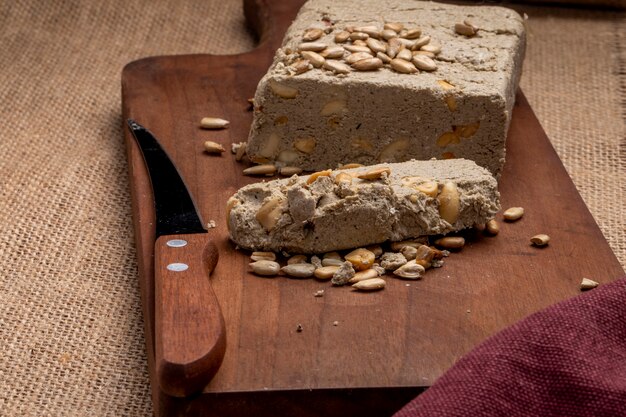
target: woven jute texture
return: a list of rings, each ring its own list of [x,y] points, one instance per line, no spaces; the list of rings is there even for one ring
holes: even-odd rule
[[[120,105],[120,73],[125,63],[145,56],[188,53],[239,53],[255,46],[246,30],[240,1],[194,0],[181,1],[113,0],[103,2],[70,0],[26,1],[0,1],[0,355],[0,416],[123,415],[150,415],[151,406],[131,218],[126,158],[122,141]],[[523,9],[529,14],[529,46],[522,86],[539,118],[616,255],[626,265],[625,209],[626,151],[624,117],[626,113],[626,27],[623,13],[570,9],[543,9],[535,7]]]

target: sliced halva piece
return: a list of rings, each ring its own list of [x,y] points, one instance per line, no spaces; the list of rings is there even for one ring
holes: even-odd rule
[[[445,159],[458,157],[472,160],[498,176],[505,157],[505,142],[521,71],[525,48],[525,30],[522,18],[513,10],[492,6],[457,6],[425,1],[391,0],[364,0],[357,3],[333,0],[308,0],[287,32],[270,68],[258,85],[254,101],[254,113],[247,150],[250,160],[260,163],[273,162],[279,165],[297,166],[310,172],[335,167],[342,163],[370,164],[432,158]],[[475,36],[468,37],[456,32],[455,25],[465,21],[478,28]],[[322,35],[313,42],[304,42],[311,28],[321,29]],[[382,62],[370,59],[357,66],[353,61],[370,55],[382,57]],[[383,28],[391,21],[396,29],[403,26],[394,39],[388,37],[395,32]],[[413,61],[387,60],[396,53]],[[359,34],[346,39],[347,30]]]
[[[244,186],[227,201],[229,237],[240,247],[252,250],[297,253],[319,253],[365,246],[389,241],[398,241],[423,235],[444,234],[466,228],[492,219],[500,207],[496,179],[486,170],[468,159],[413,161],[323,172],[310,175],[257,183]],[[382,175],[369,175],[374,170]]]

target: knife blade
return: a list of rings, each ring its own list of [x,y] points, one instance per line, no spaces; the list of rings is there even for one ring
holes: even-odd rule
[[[226,345],[224,321],[219,304],[211,285],[208,274],[209,266],[217,264],[218,252],[216,246],[210,241],[192,198],[180,174],[165,151],[151,132],[132,119],[127,119],[128,126],[142,153],[149,175],[153,191],[155,212],[154,288],[155,292],[155,359],[157,379],[162,391],[171,396],[182,397],[201,391],[217,372],[223,359]]]

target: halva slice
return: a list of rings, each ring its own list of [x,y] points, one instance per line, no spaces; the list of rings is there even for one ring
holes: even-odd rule
[[[497,176],[504,163],[506,138],[525,53],[525,30],[522,18],[514,10],[493,6],[458,6],[425,1],[389,0],[364,0],[356,3],[331,0],[308,0],[286,34],[269,70],[258,85],[254,101],[254,114],[247,147],[248,158],[257,163],[272,163],[314,171],[336,167],[343,163],[371,164],[433,158],[441,159],[460,158],[471,159]]]
[[[390,241],[397,241],[424,235],[443,234],[482,224],[493,218],[500,207],[496,180],[487,170],[466,159],[411,161],[353,168],[321,171],[310,175],[257,183],[244,186],[227,201],[227,218],[230,237],[239,247],[257,251],[286,251],[290,253],[321,253],[370,245]]]

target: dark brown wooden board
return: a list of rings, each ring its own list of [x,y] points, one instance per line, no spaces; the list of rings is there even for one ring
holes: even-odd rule
[[[241,186],[259,180],[241,175],[243,167],[229,153],[215,157],[203,153],[203,142],[210,139],[227,144],[246,140],[252,116],[247,99],[253,96],[258,81],[266,71],[286,29],[299,9],[301,1],[271,3],[267,0],[245,0],[246,18],[261,40],[257,48],[247,53],[229,56],[194,55],[154,57],[133,62],[124,69],[122,79],[123,117],[135,119],[155,133],[183,176],[205,222],[215,220],[217,227],[209,230],[209,238],[218,247],[219,259],[210,263],[212,285],[220,304],[226,325],[226,353],[220,369],[202,394],[180,399],[166,396],[156,383],[154,353],[154,213],[149,179],[143,160],[129,132],[125,128],[147,350],[155,411],[158,415],[275,416],[302,416],[390,415],[435,380],[461,356],[489,336],[541,308],[579,294],[578,284],[584,275],[605,284],[624,273],[560,161],[523,95],[519,92],[507,143],[507,161],[499,185],[503,207],[524,206],[527,214],[518,223],[502,224],[498,237],[470,236],[467,247],[447,259],[444,268],[430,270],[422,281],[411,282],[389,279],[385,291],[364,294],[313,280],[265,279],[251,275],[247,269],[248,254],[237,250],[227,238],[225,201]],[[229,119],[232,125],[223,131],[200,130],[198,120],[208,115]],[[543,250],[530,246],[529,237],[537,233],[548,233],[553,241]],[[327,290],[322,298],[312,296],[318,289]],[[299,323],[304,331],[295,331]]]

